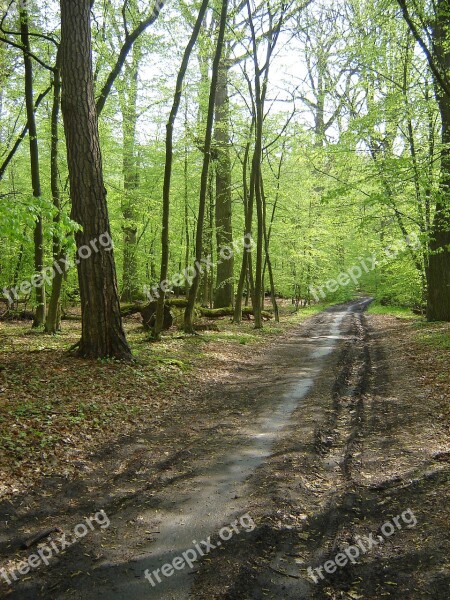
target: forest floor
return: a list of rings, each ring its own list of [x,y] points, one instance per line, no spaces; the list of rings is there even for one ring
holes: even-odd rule
[[[256,333],[249,322],[238,328],[219,320],[219,331],[188,338],[174,331],[160,344],[149,344],[135,319],[127,321],[127,330],[137,362],[129,366],[111,361],[89,363],[67,355],[66,348],[78,338],[79,326],[75,322],[59,337],[32,333],[22,324],[1,325],[0,368],[0,570],[0,597],[27,599],[164,598],[230,599],[380,599],[449,598],[448,534],[450,331],[448,324],[428,324],[417,318],[376,310],[363,312],[364,302],[353,302],[315,314],[307,311],[285,319],[282,325],[272,324]],[[57,549],[62,531],[73,543],[27,573],[19,574],[20,564],[50,540],[22,548],[23,541],[53,526],[61,531],[49,534]],[[216,547],[190,568],[177,570],[153,586],[143,575],[161,567],[209,536]],[[74,541],[73,531],[103,508],[108,518]],[[358,556],[341,567],[337,556],[359,546]],[[220,528],[235,523],[231,538],[217,543]],[[335,559],[333,574],[322,566]],[[311,566],[316,581],[307,572]]]

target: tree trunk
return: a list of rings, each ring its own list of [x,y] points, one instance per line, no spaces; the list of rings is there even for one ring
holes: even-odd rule
[[[185,244],[184,267],[186,269],[188,268],[190,259],[190,238],[189,215],[189,193],[188,188],[189,166],[188,144],[187,140],[188,122],[188,107],[187,100],[186,98],[185,119],[185,134],[186,138],[184,152],[184,228]],[[189,283],[186,277],[185,284],[185,294],[188,295],[189,289]]]
[[[25,82],[25,97],[27,117],[27,122],[29,134],[30,158],[32,186],[33,190],[33,195],[40,203],[41,191],[38,142],[33,94],[33,75],[32,60],[29,55],[30,50],[29,35],[29,21],[26,5],[22,3],[20,10],[20,24],[21,40],[24,50],[23,54],[24,58]],[[34,266],[36,275],[40,275],[43,271],[44,251],[43,219],[40,213],[37,218],[34,230]],[[46,310],[45,305],[45,285],[42,281],[42,285],[38,285],[35,289],[36,299],[36,309],[33,324],[34,328],[39,327],[44,324]]]
[[[244,235],[251,235],[252,230],[253,212],[253,192],[254,188],[253,183],[253,171],[251,168],[250,177],[250,187],[248,184],[248,169],[250,150],[250,140],[246,145],[243,162],[243,197],[245,224],[245,228]],[[243,249],[242,261],[240,275],[238,282],[234,309],[233,322],[237,324],[241,323],[242,317],[242,304],[244,288],[245,283],[247,282],[247,295],[246,304],[248,303],[248,299],[250,283],[249,271],[250,259],[250,249],[247,251]],[[251,138],[253,133],[254,123],[254,118],[251,124],[249,136]]]
[[[260,329],[263,325],[261,314],[262,306],[263,282],[263,276],[262,272],[263,262],[264,226],[262,201],[261,186],[262,135],[262,117],[260,123],[258,127],[258,117],[257,120],[255,147],[253,160],[255,195],[255,199],[257,219],[257,232],[255,270],[255,287],[253,304],[255,319],[255,329]],[[256,110],[262,116],[262,106]]]
[[[25,138],[28,132],[28,121],[18,136],[14,144],[1,165],[0,166],[0,182],[3,178],[6,170],[9,165],[14,157],[20,146],[22,142]],[[34,104],[34,111],[35,113],[42,102],[51,90],[52,88],[50,85],[44,92],[40,93],[36,100]]]
[[[441,184],[440,197],[436,204],[435,213],[431,228],[430,251],[427,273],[428,292],[427,317],[428,321],[450,321],[450,97],[446,96],[439,102],[442,121],[442,140],[443,146],[441,160]]]
[[[138,214],[136,206],[136,191],[139,186],[139,173],[136,154],[137,98],[137,82],[141,53],[141,47],[138,39],[133,46],[133,57],[131,65],[126,65],[125,70],[124,90],[119,94],[122,116],[123,146],[123,170],[124,194],[121,206],[123,219],[123,256],[122,289],[121,299],[125,302],[133,302],[139,295],[138,275],[137,234],[137,222]]]
[[[82,226],[82,230],[76,232],[75,236],[79,257],[77,261],[82,317],[82,335],[79,345],[79,354],[84,357],[99,358],[113,357],[127,360],[131,360],[131,352],[126,340],[121,318],[113,249],[111,245],[99,246],[100,240],[111,240],[105,188],[103,178],[97,115],[93,90],[91,33],[90,20],[91,0],[61,0],[61,55],[62,77],[62,110],[66,136],[67,154],[72,205],[71,218]]]
[[[255,143],[252,164],[252,173],[253,171],[252,184],[254,187],[254,195],[256,207],[257,219],[257,230],[255,272],[255,288],[253,301],[253,305],[255,320],[255,329],[260,329],[263,325],[261,313],[262,309],[263,278],[262,274],[264,233],[263,210],[261,188],[262,172],[261,168],[262,158],[262,139],[263,131],[265,83],[266,85],[271,51],[271,41],[268,42],[268,48],[265,66],[264,83],[261,82],[261,71],[258,60],[258,49],[257,42],[249,0],[247,0],[248,18],[251,34],[253,53],[254,77],[254,93]]]
[[[434,79],[434,88],[440,111],[442,127],[441,171],[440,192],[435,208],[434,218],[430,228],[430,241],[429,248],[430,252],[427,273],[427,320],[432,321],[450,321],[450,145],[450,51],[448,43],[448,33],[450,26],[450,15],[448,9],[448,0],[437,0],[433,3],[434,13],[434,20],[430,23],[432,42],[429,46],[426,41],[429,36],[429,29],[423,37],[411,14],[406,0],[397,0],[401,8],[403,16],[415,38],[424,52]]]
[[[275,26],[273,14],[269,10],[269,30],[266,36],[266,53],[264,65],[260,67],[258,57],[258,42],[255,30],[250,2],[247,0],[248,23],[251,35],[252,53],[254,72],[254,98],[255,142],[252,165],[254,192],[257,216],[257,240],[253,305],[255,318],[255,329],[262,328],[263,324],[261,313],[263,292],[263,260],[264,238],[264,216],[262,192],[262,144],[264,120],[264,110],[271,58],[276,45],[287,7],[283,2],[280,6],[280,16]]]
[[[264,235],[265,257],[265,262],[263,270],[263,281],[266,267],[268,271],[271,294],[271,300],[276,322],[279,322],[279,312],[276,297],[275,286],[272,265],[270,255],[270,235],[267,228],[267,206],[263,183],[263,179],[261,177],[261,191],[263,206],[263,225]],[[264,294],[263,296],[263,308],[264,306]]]
[[[211,257],[213,256],[213,243],[214,221],[215,205],[214,182],[214,170],[210,169],[208,184],[208,197],[209,201],[208,206],[208,225],[204,231],[204,238],[203,242],[207,255]],[[206,269],[203,275],[203,297],[202,304],[211,308],[213,307],[214,277],[213,265],[210,268]]]
[[[215,124],[215,145],[217,152],[216,175],[216,195],[215,218],[217,248],[218,252],[226,246],[231,246],[233,240],[232,229],[231,165],[229,124],[230,118],[228,90],[228,83],[229,63],[228,56],[224,56],[219,65],[217,89],[216,93]],[[233,255],[227,260],[218,259],[214,303],[215,308],[227,307],[233,305],[233,282],[234,264]]]
[[[173,154],[173,139],[174,125],[180,104],[184,79],[192,51],[197,40],[202,24],[209,2],[208,0],[203,0],[196,22],[189,41],[185,49],[180,69],[178,73],[174,97],[172,107],[166,127],[165,168],[163,190],[163,210],[161,244],[161,260],[160,283],[165,282],[168,274],[169,254],[169,227],[170,205],[170,193],[172,172]],[[165,286],[161,286],[159,293],[157,304],[156,315],[153,330],[154,339],[158,339],[162,330],[164,317]]]
[[[197,265],[201,264],[203,249],[203,228],[208,187],[208,179],[211,156],[211,149],[215,102],[219,65],[221,59],[224,42],[225,30],[227,18],[228,6],[228,0],[222,0],[221,12],[219,26],[219,31],[212,70],[208,109],[205,137],[203,163],[200,190],[199,208],[196,235],[195,256]],[[194,333],[193,320],[195,302],[200,282],[200,274],[197,267],[188,296],[188,304],[185,311],[184,318],[184,330],[188,333]]]
[[[430,252],[427,275],[428,288],[427,319],[431,321],[450,321],[450,94],[447,85],[444,90],[435,80],[436,91],[442,122],[441,179],[440,194],[436,204],[434,217],[431,228]],[[450,62],[450,50],[448,46],[448,33],[450,26],[450,19],[447,0],[439,0],[436,4],[436,22],[433,30],[434,40],[434,50],[440,70],[449,82]]]
[[[60,69],[60,54],[58,50],[58,55],[54,75],[53,88],[53,102],[51,118],[51,171],[50,175],[53,204],[56,211],[54,218],[53,249],[53,258],[54,264],[61,264],[60,260],[65,256],[62,250],[61,233],[59,230],[59,226],[61,218],[61,202],[58,175],[58,147],[59,139],[58,124],[60,109],[60,96],[61,92]],[[63,270],[59,271],[55,268],[52,283],[52,289],[48,309],[45,325],[45,332],[51,334],[56,334],[60,330],[61,318],[60,299],[61,291],[64,275]]]

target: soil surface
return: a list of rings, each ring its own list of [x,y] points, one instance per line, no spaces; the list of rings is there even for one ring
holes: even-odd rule
[[[265,350],[248,353],[216,375],[214,382],[203,382],[178,414],[172,413],[136,436],[128,432],[92,455],[89,468],[70,476],[46,476],[39,484],[1,503],[0,560],[5,569],[0,587],[0,597],[22,600],[46,598],[60,600],[192,598],[201,599],[370,599],[449,598],[448,426],[445,422],[448,410],[448,352],[444,358],[441,380],[430,380],[427,355],[413,346],[411,330],[401,318],[365,314],[366,299],[328,309],[268,344]],[[19,575],[20,562],[54,542],[48,564]],[[22,549],[23,538],[56,526],[50,537]],[[62,531],[72,543],[61,550]],[[74,536],[86,529],[86,536]]]

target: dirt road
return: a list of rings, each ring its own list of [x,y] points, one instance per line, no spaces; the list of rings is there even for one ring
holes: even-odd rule
[[[107,528],[96,527],[64,552],[51,558],[49,566],[20,577],[17,583],[0,588],[6,598],[109,599],[258,598],[447,598],[449,577],[445,565],[445,530],[448,519],[444,486],[448,480],[448,455],[444,450],[444,431],[436,407],[427,405],[406,367],[394,335],[374,321],[369,327],[364,312],[368,299],[329,309],[292,331],[264,355],[236,367],[230,380],[199,392],[199,411],[184,415],[184,425],[193,435],[177,430],[152,431],[121,444],[99,459],[99,469],[80,482],[48,487],[46,503],[33,500],[35,517],[53,505],[57,514],[63,506],[74,508],[71,518],[74,524],[103,507],[111,523]],[[152,448],[177,434],[178,451],[157,464],[152,460]],[[120,461],[127,464],[116,477]]]

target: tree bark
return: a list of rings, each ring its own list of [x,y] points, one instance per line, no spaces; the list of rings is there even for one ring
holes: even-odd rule
[[[430,34],[429,30],[422,35],[420,26],[416,25],[410,12],[407,0],[397,0],[401,8],[404,18],[416,40],[424,52],[434,79],[434,88],[440,112],[442,128],[441,172],[440,191],[435,207],[435,212],[430,231],[429,256],[427,272],[427,320],[432,321],[450,321],[450,145],[450,51],[448,43],[448,33],[450,26],[450,15],[448,9],[448,0],[437,0],[433,3],[434,17],[431,27],[432,43],[428,45],[425,41]]]
[[[435,84],[442,125],[441,176],[440,191],[431,228],[430,253],[427,272],[428,293],[427,304],[427,320],[432,321],[450,321],[450,95],[448,87],[442,88],[437,80]],[[450,17],[447,0],[439,0],[436,4],[436,21],[433,31],[434,51],[440,71],[444,73],[447,81],[450,70],[450,50],[448,46],[448,33],[450,26]]]
[[[72,205],[71,218],[83,227],[75,235],[78,252],[77,264],[80,292],[82,319],[82,335],[78,347],[79,354],[84,357],[97,358],[112,357],[127,360],[131,360],[131,352],[126,340],[121,318],[113,249],[109,246],[100,248],[99,240],[111,235],[103,177],[97,115],[93,90],[91,33],[90,18],[91,0],[61,0],[61,55],[62,77],[62,110],[66,136],[67,154]],[[98,251],[94,250],[89,243],[96,243]],[[90,256],[85,258],[88,254],[86,247],[91,249]]]

